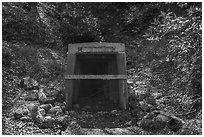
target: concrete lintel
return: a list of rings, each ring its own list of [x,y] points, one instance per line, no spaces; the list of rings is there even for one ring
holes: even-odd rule
[[[96,79],[109,80],[114,79],[115,80],[119,79],[117,80],[122,80],[127,79],[127,76],[125,75],[65,75],[65,79],[73,80],[76,79],[74,80],[81,79],[85,79],[83,80],[88,79]]]

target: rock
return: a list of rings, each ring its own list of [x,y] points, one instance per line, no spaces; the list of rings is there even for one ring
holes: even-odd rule
[[[74,104],[73,107],[75,110],[79,110],[80,109],[80,105],[76,104]]]
[[[59,91],[55,90],[47,90],[45,93],[47,97],[52,97],[57,98],[57,97],[59,93]]]
[[[139,126],[146,130],[151,130],[155,128],[152,120],[148,119],[143,119],[137,122],[138,126]]]
[[[50,104],[43,104],[39,107],[45,110],[45,112],[46,112],[52,108],[52,105]]]
[[[44,102],[44,104],[54,104],[55,100],[55,98],[53,97],[47,97]]]
[[[36,115],[36,118],[34,120],[35,124],[36,124],[41,127],[44,121],[44,116],[40,115]]]
[[[25,97],[24,98],[25,101],[34,101],[38,100],[38,90],[31,90],[33,91],[29,91],[27,92]]]
[[[47,99],[47,97],[43,91],[43,89],[41,88],[38,93],[38,98],[40,102],[45,103],[45,102]]]
[[[50,116],[54,118],[55,116],[56,118],[55,114],[51,114],[47,113],[46,116]]]
[[[152,96],[149,96],[149,97],[144,100],[147,102],[147,103],[152,105],[156,107],[158,106],[155,100]]]
[[[48,114],[61,115],[63,114],[63,112],[60,106],[57,106],[53,107],[47,112]]]
[[[52,128],[55,121],[55,119],[50,116],[46,116],[44,117],[43,126],[45,128]]]
[[[132,121],[129,121],[124,124],[127,126],[131,126],[132,125]]]
[[[149,109],[148,112],[151,112],[157,109],[156,107],[150,104],[148,104]]]
[[[142,101],[143,100],[149,97],[150,96],[152,95],[148,92],[146,91],[143,92],[138,92],[138,100]]]
[[[46,116],[44,115],[46,115],[46,111],[42,108],[41,107],[38,111],[38,115]]]
[[[64,104],[60,102],[56,102],[55,101],[54,106],[64,106]]]
[[[38,110],[38,106],[34,104],[31,104],[28,108],[30,112],[32,118],[35,119],[37,115]]]
[[[163,123],[167,123],[171,120],[170,117],[167,116],[162,114],[158,114],[155,119],[157,121]]]
[[[148,111],[150,109],[150,105],[149,107],[148,104],[144,101],[139,101],[139,105],[142,110],[144,111]]]
[[[144,118],[147,119],[152,119],[156,117],[159,113],[159,111],[155,111],[157,110],[153,111],[147,114]]]
[[[127,82],[127,84],[133,84],[133,80],[132,79],[128,79]]]
[[[19,85],[20,87],[25,89],[26,90],[38,90],[39,89],[39,85],[37,81],[33,79],[28,76],[28,77],[23,78],[20,82]]]
[[[112,114],[116,114],[117,112],[117,110],[112,110],[111,112]]]
[[[136,113],[136,118],[139,120],[143,119],[144,117],[147,113],[142,111],[140,111]]]
[[[60,106],[63,111],[67,110],[66,109],[66,105],[63,103],[59,102],[55,102],[54,105],[55,106]]]
[[[72,116],[77,117],[78,116],[76,112],[72,110],[68,112],[70,113],[69,114]]]
[[[19,118],[23,117],[23,113],[24,113],[22,108],[18,108],[18,109],[14,111],[13,115],[15,119],[21,119]]]
[[[68,115],[66,115],[56,118],[56,122],[60,125],[63,126],[67,126],[70,120]]]
[[[158,121],[156,121],[149,119],[143,119],[139,121],[138,120],[137,124],[144,129],[147,130],[151,131],[152,130],[160,130],[166,127],[165,126],[165,125],[162,124],[157,122]]]
[[[32,120],[31,117],[27,116],[24,116],[20,118],[21,121],[26,122],[30,122]]]
[[[168,123],[167,126],[170,130],[176,132],[181,129],[182,129],[184,123],[183,120],[180,120],[172,118]]]

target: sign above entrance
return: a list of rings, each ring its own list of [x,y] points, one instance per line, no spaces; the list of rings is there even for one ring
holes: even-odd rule
[[[115,51],[115,47],[110,47],[103,46],[99,47],[80,47],[78,48],[78,52],[87,52],[85,53],[89,52],[93,52],[91,53],[96,52],[114,52]]]

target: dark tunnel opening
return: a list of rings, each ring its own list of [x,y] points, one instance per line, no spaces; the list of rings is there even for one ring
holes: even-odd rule
[[[100,110],[104,109],[106,110],[119,107],[118,106],[119,100],[118,86],[118,81],[116,80],[111,80],[91,79],[88,79],[84,80],[76,80],[75,83],[75,89],[74,93],[75,103],[76,103],[83,107],[84,106],[89,106],[95,110],[100,109]],[[77,58],[77,64],[76,62],[77,67],[75,74],[82,75],[117,75],[117,73],[116,54],[91,54],[89,55],[78,55]]]

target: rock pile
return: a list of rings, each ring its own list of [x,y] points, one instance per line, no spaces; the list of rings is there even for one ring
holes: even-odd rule
[[[140,120],[146,115],[150,112],[151,112],[157,109],[157,104],[153,97],[152,97],[150,93],[144,92],[142,92],[138,94],[130,95],[129,100],[129,110],[132,115],[138,120]]]
[[[13,115],[15,119],[24,121],[31,120],[36,123],[39,127],[44,128],[51,128],[55,126],[67,127],[66,126],[68,125],[70,118],[71,120],[69,113],[65,110],[66,106],[66,105],[61,98],[62,96],[62,90],[61,92],[57,86],[57,89],[54,87],[51,88],[52,90],[44,88],[38,84],[38,82],[33,79],[29,77],[25,77],[27,78],[23,78],[20,82],[20,87],[24,89],[26,93],[22,95],[24,100],[27,101],[31,102],[31,105],[28,106],[28,109],[23,110],[25,109],[20,108],[14,111]],[[32,103],[33,101],[38,103]]]
[[[129,110],[132,115],[136,120],[137,121],[137,125],[141,127],[146,130],[160,130],[166,128],[170,129],[170,130],[175,132],[182,128],[182,125],[185,123],[181,119],[177,117],[172,114],[166,113],[162,111],[159,110],[156,101],[152,95],[151,97],[151,94],[147,92],[141,92],[137,94],[132,94],[129,99]]]

